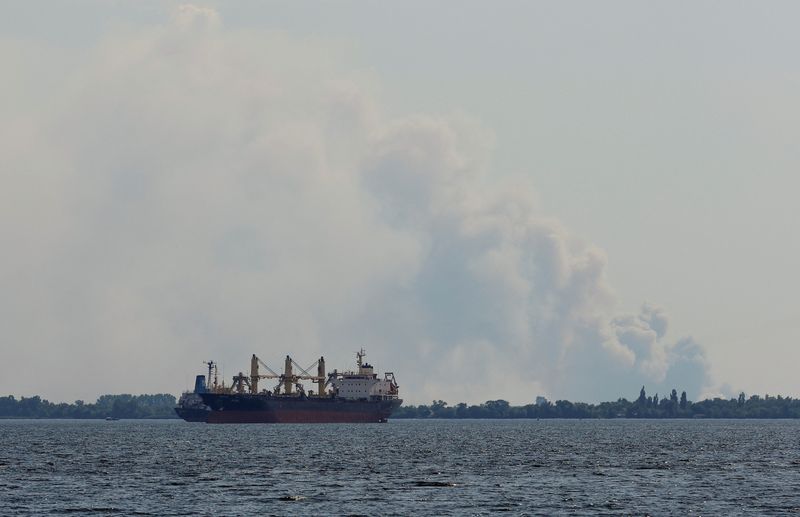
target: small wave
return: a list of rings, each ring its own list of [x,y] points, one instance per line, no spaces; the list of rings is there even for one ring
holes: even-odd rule
[[[59,509],[57,513],[70,513],[68,514],[76,513],[80,514],[91,513],[119,513],[122,511],[120,509],[112,507],[81,507],[79,508],[67,508]]]
[[[656,464],[642,464],[632,467],[636,470],[670,470],[671,466],[667,463],[658,463]]]
[[[282,496],[278,498],[278,500],[285,501],[300,501],[306,499],[306,497],[301,495],[285,495],[287,496]]]
[[[419,480],[413,482],[413,485],[419,487],[453,487],[457,486],[455,483],[446,481],[433,481]]]

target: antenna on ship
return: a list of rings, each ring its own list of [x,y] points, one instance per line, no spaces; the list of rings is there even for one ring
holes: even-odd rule
[[[216,387],[216,363],[212,360],[204,361],[208,368],[208,376],[206,382],[206,389],[209,390],[213,387]],[[215,380],[212,386],[212,370],[215,374]]]
[[[364,351],[364,347],[361,347],[361,351],[357,352],[356,353],[356,363],[358,366],[358,373],[361,373],[361,369],[364,364],[364,356],[368,354]]]

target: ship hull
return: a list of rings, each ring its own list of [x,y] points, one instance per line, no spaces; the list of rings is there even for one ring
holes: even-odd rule
[[[210,423],[371,423],[386,422],[394,410],[403,402],[399,399],[387,400],[351,400],[329,397],[324,398],[291,396],[280,396],[241,394],[224,394],[207,393],[201,394],[204,404],[211,408],[206,421]]]
[[[174,408],[177,415],[184,420],[190,422],[204,422],[208,419],[209,408],[203,404],[202,400],[197,391],[193,392],[184,392],[181,396],[176,407]]]
[[[180,407],[174,408],[177,415],[184,420],[188,422],[206,422],[210,413],[208,409]]]

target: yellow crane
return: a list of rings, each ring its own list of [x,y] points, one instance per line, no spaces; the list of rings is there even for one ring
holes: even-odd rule
[[[252,394],[259,393],[258,387],[260,379],[278,379],[279,382],[275,389],[275,394],[279,394],[282,386],[284,395],[292,395],[294,386],[301,393],[303,389],[300,381],[307,380],[317,382],[318,386],[317,396],[324,396],[327,382],[324,357],[321,357],[316,361],[306,368],[302,367],[287,354],[284,365],[284,373],[278,374],[254,354],[251,356],[250,375],[246,377],[241,371],[234,379],[233,389],[238,393],[244,393],[248,391]],[[269,373],[262,374],[259,372],[260,366],[264,367]],[[316,376],[308,371],[317,366]],[[299,370],[299,374],[294,373],[295,367]]]

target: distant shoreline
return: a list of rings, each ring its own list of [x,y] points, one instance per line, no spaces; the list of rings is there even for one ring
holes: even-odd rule
[[[46,416],[42,417],[28,416],[10,416],[0,415],[0,421],[31,420],[70,420],[93,421],[106,421],[106,417],[50,417]],[[172,416],[154,417],[122,418],[118,418],[114,421],[131,420],[155,420],[159,421],[174,420],[181,420],[177,415],[173,417]]]
[[[638,398],[632,401],[622,398],[615,401],[595,404],[558,400],[554,403],[538,396],[535,403],[522,406],[511,406],[506,400],[491,400],[479,405],[469,405],[462,403],[452,406],[441,400],[434,401],[431,405],[401,406],[391,418],[423,418],[458,419],[462,418],[527,419],[550,419],[554,418],[569,419],[677,419],[800,419],[800,400],[789,397],[752,395],[748,398],[741,392],[738,397],[729,399],[717,398],[693,402],[688,400],[685,390],[679,395],[674,388],[669,395],[662,398],[657,395],[648,396],[643,386]]]
[[[38,396],[17,399],[13,396],[0,397],[0,419],[65,419],[102,420],[107,418],[132,419],[165,419],[178,418],[174,410],[177,403],[175,396],[168,394],[147,394],[141,395],[121,394],[119,395],[102,395],[93,403],[86,403],[80,400],[70,404],[66,403],[52,403]]]
[[[624,421],[634,420],[651,421],[690,421],[709,420],[720,421],[725,420],[748,421],[766,420],[775,421],[798,420],[800,417],[674,417],[670,418],[660,417],[590,417],[586,418],[578,417],[544,417],[540,418],[524,417],[490,417],[476,418],[468,417],[458,418],[436,417],[391,417],[390,420],[413,421],[421,420],[468,421],[540,421],[544,420],[561,421],[581,421],[586,420],[601,421],[611,420]],[[105,422],[106,418],[42,417],[18,417],[0,416],[0,422],[31,420],[38,421],[90,421]],[[122,418],[113,421],[182,421],[177,415],[173,417],[158,417]]]
[[[409,405],[398,407],[391,419],[484,419],[503,420],[526,419],[778,419],[800,419],[800,400],[789,397],[752,395],[748,399],[743,392],[737,398],[727,399],[718,398],[696,402],[688,401],[685,391],[679,395],[675,389],[666,397],[648,396],[643,387],[638,398],[632,401],[622,398],[615,401],[592,404],[559,400],[553,403],[539,396],[535,403],[514,407],[504,400],[490,400],[478,405],[457,404],[451,407],[446,401],[437,400],[428,405]],[[177,403],[175,396],[170,394],[138,395],[102,395],[93,403],[75,402],[71,404],[50,402],[37,396],[17,399],[13,396],[0,397],[0,420],[34,419],[47,420],[103,420],[109,417],[136,420],[171,420],[179,418],[174,410]]]

